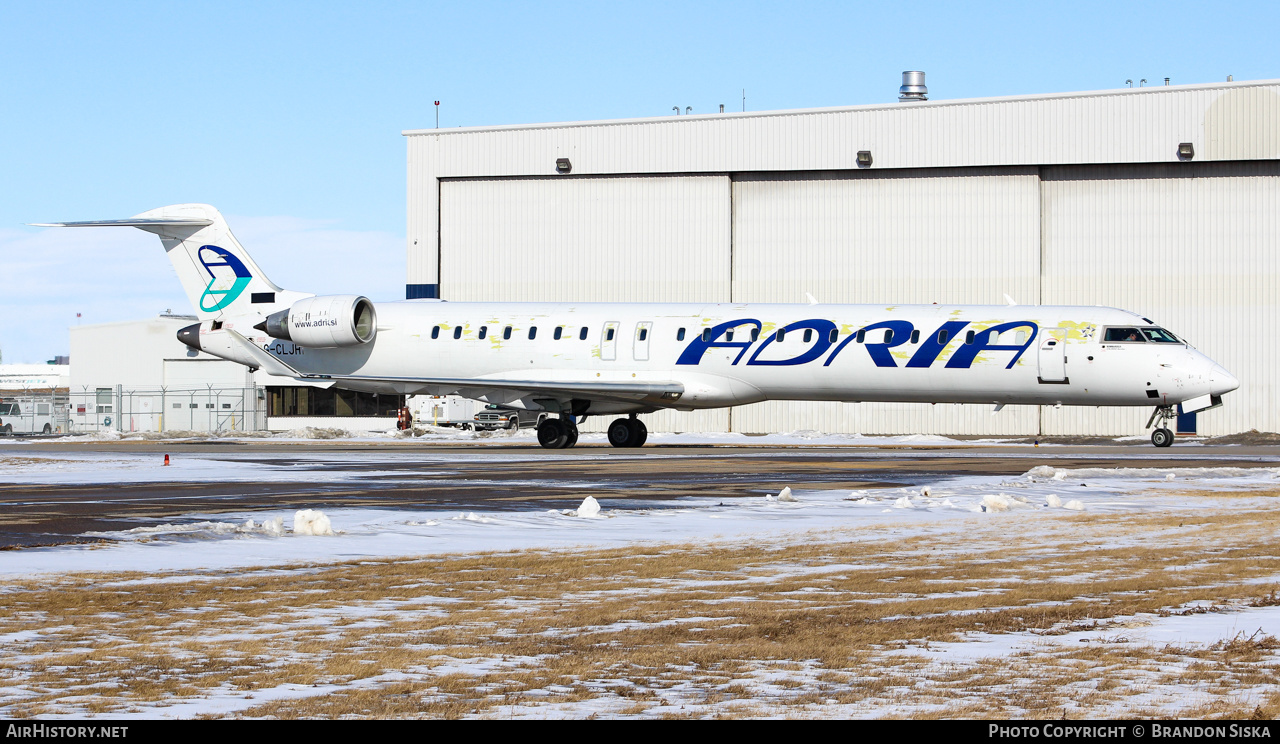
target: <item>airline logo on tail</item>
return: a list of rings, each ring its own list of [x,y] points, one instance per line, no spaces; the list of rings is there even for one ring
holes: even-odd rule
[[[233,302],[239,297],[250,282],[252,275],[242,262],[228,251],[214,245],[205,245],[198,250],[198,257],[209,276],[210,280],[199,301],[199,309],[205,312],[219,311]]]

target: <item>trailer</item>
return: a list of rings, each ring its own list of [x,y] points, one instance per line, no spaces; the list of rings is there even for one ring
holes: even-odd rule
[[[410,396],[408,404],[416,424],[461,428],[468,431],[474,428],[474,416],[477,410],[483,407],[483,403],[455,395],[440,396],[428,395]]]

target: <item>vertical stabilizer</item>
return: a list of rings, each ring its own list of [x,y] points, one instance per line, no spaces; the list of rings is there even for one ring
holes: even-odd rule
[[[182,204],[157,208],[127,219],[55,223],[44,225],[72,227],[115,226],[135,227],[159,236],[188,297],[201,321],[254,312],[269,313],[285,300],[284,293],[296,298],[297,293],[286,293],[268,279],[233,235],[221,214],[213,206],[202,204]]]
[[[201,320],[250,312],[252,304],[275,305],[275,295],[282,290],[269,280],[233,235],[221,214],[212,206],[200,204],[185,204],[163,207],[137,215],[136,220],[155,219],[157,224],[136,226],[159,236],[189,299]],[[171,220],[209,221],[207,225],[166,224]]]

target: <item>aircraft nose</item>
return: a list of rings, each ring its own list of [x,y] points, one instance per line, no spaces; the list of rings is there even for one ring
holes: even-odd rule
[[[1239,388],[1239,380],[1221,366],[1215,363],[1211,367],[1209,375],[1211,394],[1216,395],[1221,395],[1235,390]]]

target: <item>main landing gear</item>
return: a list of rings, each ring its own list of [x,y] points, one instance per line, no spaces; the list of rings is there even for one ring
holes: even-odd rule
[[[537,426],[537,435],[539,443],[542,447],[550,449],[557,449],[573,447],[578,440],[579,432],[573,417],[564,417],[557,419],[548,417]]]
[[[1162,448],[1171,446],[1175,438],[1174,432],[1163,424],[1174,419],[1177,415],[1174,406],[1165,405],[1156,407],[1147,423],[1149,429],[1158,418],[1161,424],[1153,430],[1151,436],[1151,442],[1155,447]]]
[[[642,447],[647,439],[647,427],[633,413],[628,419],[618,419],[612,422],[608,428],[607,435],[610,444],[615,447]]]

